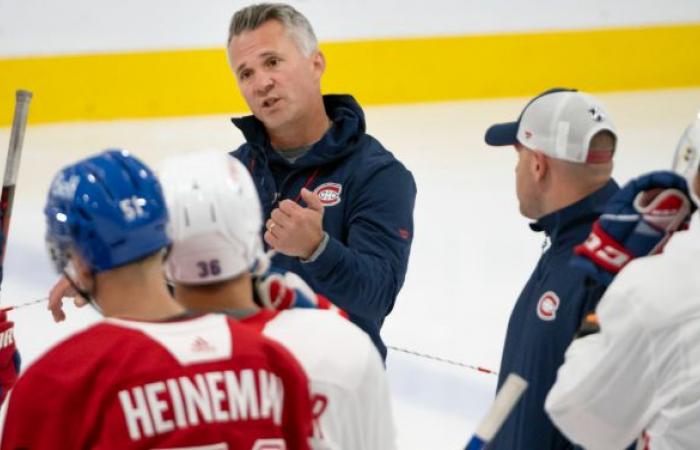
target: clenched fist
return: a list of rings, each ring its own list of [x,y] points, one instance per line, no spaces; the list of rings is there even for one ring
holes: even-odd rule
[[[304,208],[292,200],[283,200],[276,209],[272,211],[271,216],[266,223],[266,231],[264,235],[265,242],[277,251],[288,256],[298,257],[304,259],[308,259],[320,245],[324,235],[322,224],[324,207],[317,195],[304,187],[301,191],[301,196],[308,206]]]

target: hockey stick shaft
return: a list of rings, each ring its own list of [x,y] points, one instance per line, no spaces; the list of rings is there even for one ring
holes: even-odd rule
[[[11,306],[4,307],[0,308],[0,312],[6,312],[15,310],[45,302],[49,300],[47,296],[43,298]]]
[[[526,389],[528,384],[525,380],[516,374],[510,373],[496,396],[494,402],[486,416],[480,423],[471,439],[464,450],[480,450],[484,449],[497,433],[513,409],[523,393]]]
[[[17,90],[16,96],[15,108],[7,157],[3,181],[2,192],[0,198],[0,213],[2,213],[2,230],[3,234],[2,251],[0,254],[0,267],[3,267],[6,251],[10,221],[14,199],[15,189],[25,131],[27,122],[30,101],[32,97],[32,93],[25,90]],[[2,274],[0,271],[0,285],[2,282]]]
[[[387,345],[387,348],[393,351],[404,353],[425,359],[447,364],[466,368],[490,375],[499,375],[496,371],[480,366],[465,363],[425,353],[424,353],[409,349],[391,345]]]

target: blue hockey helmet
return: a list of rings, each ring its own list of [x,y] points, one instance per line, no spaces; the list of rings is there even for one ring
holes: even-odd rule
[[[59,171],[52,182],[44,211],[47,221],[46,241],[49,252],[57,271],[63,272],[68,262],[68,249],[76,250],[95,273],[111,269],[136,261],[169,245],[170,241],[166,233],[168,215],[160,184],[151,170],[142,162],[123,150],[110,149],[66,167]]]

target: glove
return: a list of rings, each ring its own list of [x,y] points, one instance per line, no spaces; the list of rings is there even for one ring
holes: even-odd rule
[[[14,323],[7,320],[7,314],[3,311],[0,314],[0,403],[2,403],[10,389],[14,386],[19,374],[21,363],[20,355],[16,348],[14,337]]]
[[[683,178],[670,171],[657,171],[633,179],[611,198],[601,216],[593,225],[592,231],[585,242],[575,247],[572,264],[584,269],[597,281],[607,286],[621,269],[634,258],[661,253],[665,244],[675,231],[687,228],[693,208],[688,195],[687,185]]]
[[[264,308],[275,310],[281,310],[295,308],[307,308],[331,310],[347,318],[347,313],[336,306],[327,298],[314,292],[303,279],[293,272],[286,272],[270,267],[265,273],[256,276],[254,283],[258,301]]]

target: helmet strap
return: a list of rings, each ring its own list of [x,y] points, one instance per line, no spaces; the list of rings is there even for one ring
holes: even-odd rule
[[[92,292],[88,292],[88,291],[79,287],[77,281],[76,283],[77,276],[73,263],[69,261],[63,271],[63,275],[65,276],[72,288],[102,315],[102,310],[96,303],[94,295],[96,280],[93,272],[91,275],[94,281],[93,286]]]

